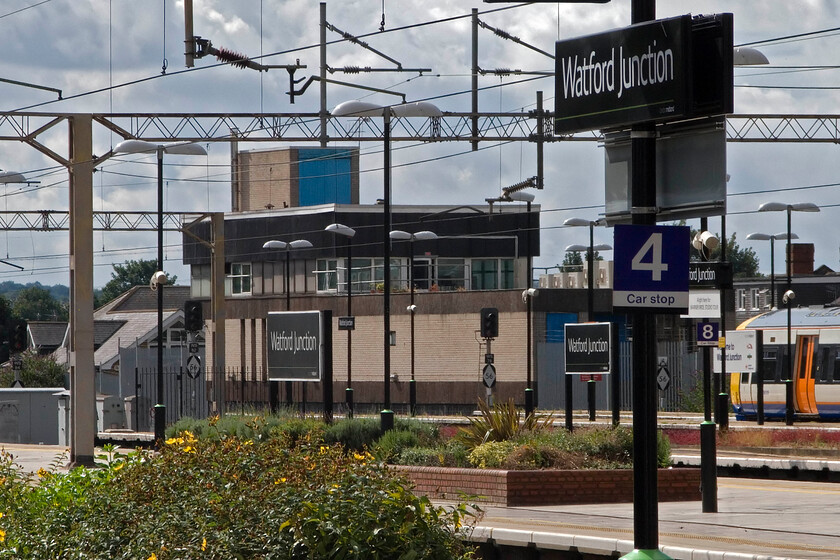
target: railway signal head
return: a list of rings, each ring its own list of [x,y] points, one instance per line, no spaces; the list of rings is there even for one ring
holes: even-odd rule
[[[494,338],[498,337],[499,330],[498,317],[498,308],[482,308],[480,318],[480,330],[482,338]]]
[[[10,349],[12,353],[20,353],[26,350],[28,346],[27,325],[26,321],[16,321],[12,326],[10,341]]]
[[[201,302],[196,300],[189,300],[185,302],[184,314],[185,312],[184,324],[185,330],[191,332],[197,332],[203,330],[204,326],[202,306]]]

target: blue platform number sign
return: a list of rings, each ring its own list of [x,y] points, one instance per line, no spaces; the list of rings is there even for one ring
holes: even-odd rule
[[[697,346],[704,346],[717,347],[718,343],[719,323],[715,322],[697,322]]]
[[[655,311],[663,313],[687,313],[689,298],[689,251],[690,235],[688,226],[664,226],[616,225],[614,229],[614,244],[615,250],[613,304],[614,309],[627,312],[638,311]]]

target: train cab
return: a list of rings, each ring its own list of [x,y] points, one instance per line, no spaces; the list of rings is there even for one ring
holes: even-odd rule
[[[800,418],[840,419],[840,307],[824,307],[792,308],[789,328],[786,309],[774,310],[747,321],[737,328],[761,331],[763,346],[759,373],[733,373],[730,384],[736,419],[752,419],[757,417],[759,376],[762,375],[764,415],[768,418],[784,418],[786,409],[786,383],[792,378],[794,414]]]

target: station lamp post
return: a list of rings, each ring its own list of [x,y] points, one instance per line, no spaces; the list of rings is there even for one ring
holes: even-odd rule
[[[345,277],[347,289],[347,308],[346,312],[348,319],[354,321],[352,313],[352,240],[356,232],[353,228],[339,223],[335,223],[327,226],[325,230],[334,234],[345,237],[347,244],[347,263],[345,269]],[[354,402],[352,384],[352,332],[355,325],[353,324],[353,328],[347,327],[347,385],[345,391],[345,402],[348,408],[348,417],[352,419],[354,412]]]
[[[770,276],[771,282],[771,310],[776,309],[775,269],[774,262],[774,254],[775,256],[774,244],[775,240],[788,240],[788,233],[778,233],[773,235],[755,232],[756,233],[751,233],[746,236],[747,240],[770,240],[770,264],[771,272]],[[799,239],[798,235],[794,233],[790,233],[790,239]]]
[[[762,212],[785,211],[787,215],[786,240],[786,290],[783,296],[783,301],[787,309],[787,336],[786,387],[785,400],[786,404],[785,421],[786,425],[791,426],[794,422],[794,398],[793,375],[793,350],[791,338],[791,308],[795,294],[792,289],[792,249],[791,216],[792,212],[820,212],[820,207],[810,202],[804,202],[789,204],[774,202],[768,202],[760,205],[757,211]]]
[[[207,155],[206,150],[198,144],[186,143],[158,144],[133,138],[119,143],[113,149],[113,153],[155,153],[157,160],[157,217],[158,221],[157,236],[157,269],[150,283],[157,290],[157,334],[158,338],[157,359],[156,390],[157,396],[154,411],[154,426],[155,440],[159,445],[165,437],[166,417],[166,410],[164,401],[163,352],[164,339],[163,330],[163,288],[167,281],[167,277],[163,271],[163,236],[164,232],[163,215],[163,153],[178,155]]]
[[[30,183],[22,173],[14,171],[0,171],[0,183],[5,185],[19,183]],[[0,263],[16,268],[20,270],[25,270],[24,267],[14,264],[5,260],[0,259]]]
[[[391,409],[390,378],[390,325],[391,259],[390,233],[391,229],[391,117],[440,117],[443,113],[434,105],[427,102],[420,102],[390,106],[382,106],[367,102],[355,100],[341,103],[330,113],[335,117],[383,117],[383,139],[384,143],[383,158],[383,212],[384,216],[383,225],[383,318],[384,334],[383,339],[384,405],[380,415],[381,429],[386,432],[394,427],[394,413]]]
[[[271,240],[264,243],[262,248],[266,250],[285,250],[284,286],[286,305],[286,312],[290,311],[291,298],[290,269],[290,252],[294,249],[302,249],[314,247],[310,241],[302,239],[287,242],[276,240]],[[278,386],[275,382],[271,382],[269,388],[270,394],[269,399],[272,404],[278,402]],[[286,388],[287,404],[291,406],[292,400],[292,381],[286,381]]]
[[[414,233],[410,233],[400,230],[392,230],[389,235],[390,239],[394,240],[409,241],[409,271],[408,278],[410,294],[410,304],[407,309],[410,315],[410,381],[409,390],[410,412],[411,416],[415,416],[417,403],[416,396],[415,363],[415,314],[417,310],[415,303],[414,258],[414,241],[433,240],[439,238],[433,231],[421,231]]]

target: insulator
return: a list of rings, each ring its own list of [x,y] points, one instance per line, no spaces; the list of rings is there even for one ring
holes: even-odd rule
[[[221,48],[216,50],[215,56],[219,61],[228,63],[235,67],[244,69],[248,67],[248,57],[239,53],[223,48]]]

